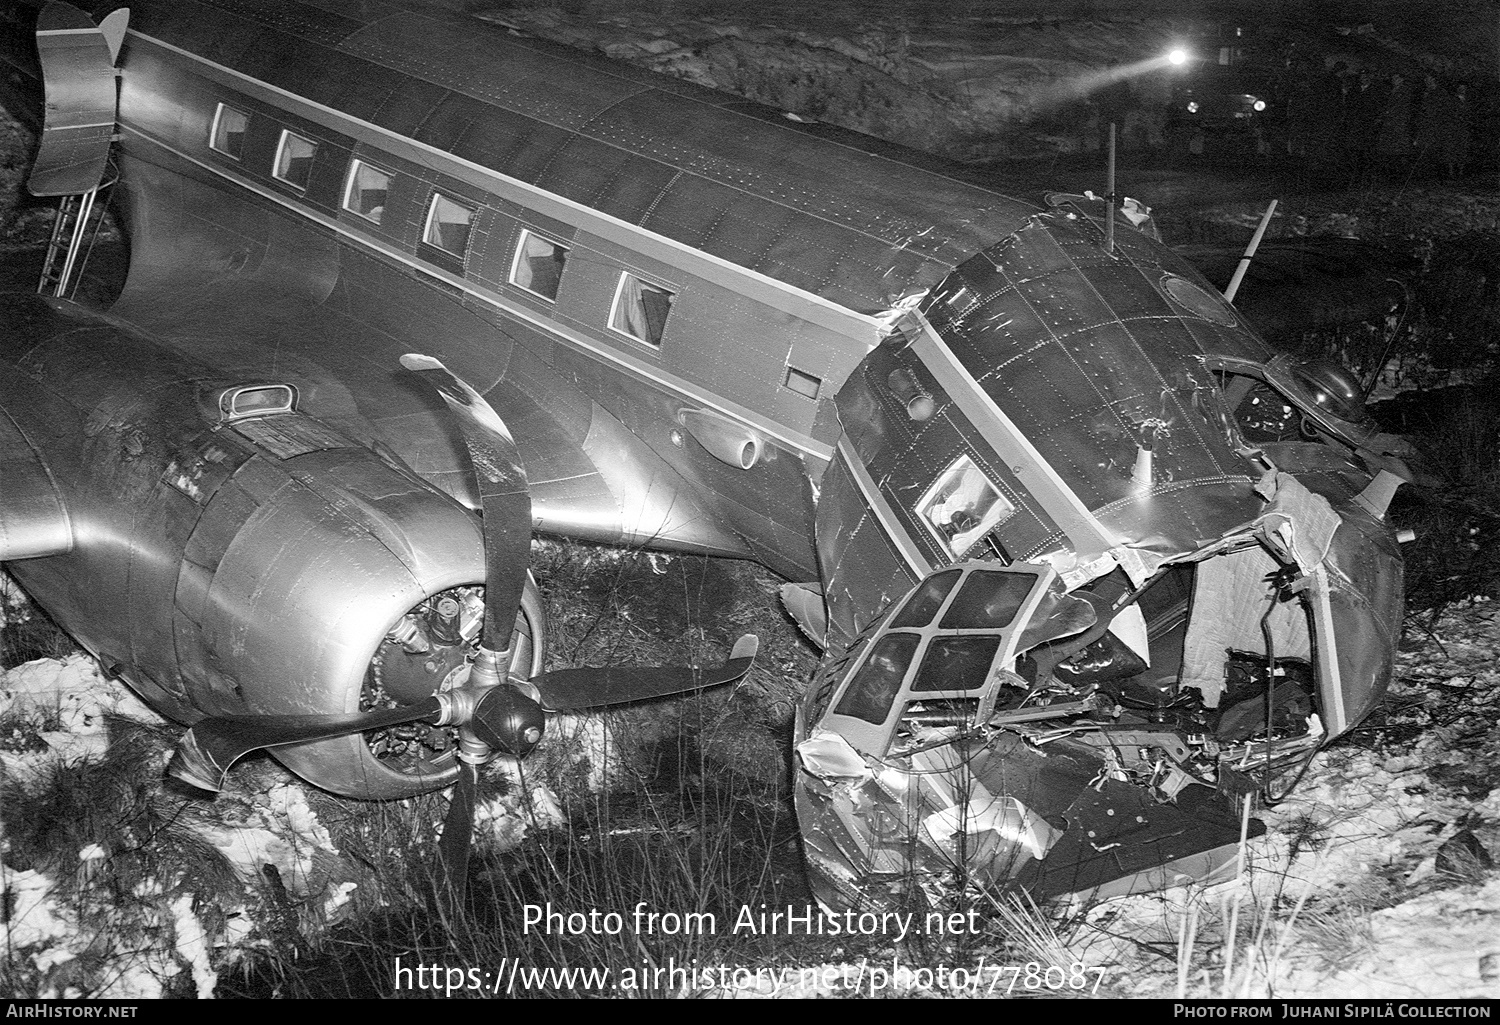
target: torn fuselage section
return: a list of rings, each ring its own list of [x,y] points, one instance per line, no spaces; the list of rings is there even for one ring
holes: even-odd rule
[[[798,805],[815,892],[833,907],[917,897],[932,903],[966,886],[1020,885],[1039,895],[1143,890],[1209,874],[1229,860],[1241,834],[1240,799],[1287,781],[1326,737],[1344,731],[1373,706],[1389,679],[1401,604],[1400,559],[1392,532],[1369,501],[1371,482],[1400,463],[1348,442],[1364,436],[1304,394],[1278,395],[1311,410],[1300,437],[1280,448],[1252,445],[1241,428],[1243,392],[1228,379],[1274,360],[1227,306],[1150,240],[1123,237],[1109,256],[1079,227],[1042,219],[958,270],[917,308],[893,313],[890,339],[867,357],[836,398],[846,433],[824,482],[817,520],[829,615],[830,651],[798,715]]]

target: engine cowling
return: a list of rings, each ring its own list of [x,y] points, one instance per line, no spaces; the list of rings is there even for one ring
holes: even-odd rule
[[[478,517],[404,467],[354,440],[347,425],[335,426],[301,411],[291,383],[227,381],[177,348],[139,335],[123,325],[29,297],[5,297],[0,314],[11,328],[0,343],[0,360],[12,364],[0,388],[0,402],[46,463],[71,522],[75,545],[66,553],[10,563],[11,571],[56,621],[166,714],[190,723],[206,715],[345,713],[377,701],[414,702],[427,681],[435,688],[456,682],[469,638],[433,618],[440,601],[445,615],[485,579],[483,544]],[[353,736],[275,749],[275,756],[299,775],[340,795],[373,798],[409,797],[453,781],[457,762],[438,743],[418,757],[379,758],[365,737]],[[370,685],[372,660],[418,658],[388,693]],[[523,636],[540,638],[541,608],[532,584],[517,621]],[[513,671],[528,677],[540,669],[541,643],[519,645]]]

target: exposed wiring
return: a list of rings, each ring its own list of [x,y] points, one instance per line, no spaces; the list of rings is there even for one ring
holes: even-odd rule
[[[1288,796],[1296,787],[1311,766],[1312,758],[1321,748],[1322,744],[1315,744],[1309,751],[1292,782],[1278,794],[1273,796],[1270,785],[1273,768],[1273,751],[1275,747],[1272,736],[1277,672],[1274,641],[1269,625],[1270,616],[1278,605],[1291,601],[1295,596],[1292,586],[1301,573],[1295,566],[1284,566],[1265,578],[1271,589],[1269,605],[1259,621],[1266,649],[1268,676],[1266,694],[1266,743],[1265,776],[1260,789],[1261,798],[1266,807],[1273,807]]]

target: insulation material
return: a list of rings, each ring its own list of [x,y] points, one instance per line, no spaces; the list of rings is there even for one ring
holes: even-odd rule
[[[1311,492],[1292,475],[1275,471],[1274,476],[1270,474],[1257,485],[1257,490],[1269,500],[1266,510],[1256,523],[1265,529],[1267,535],[1279,541],[1302,570],[1308,571],[1325,560],[1335,532],[1342,521],[1326,498]]]
[[[1184,649],[1182,685],[1199,688],[1206,706],[1216,708],[1225,685],[1223,667],[1227,650],[1262,652],[1266,649],[1260,621],[1273,597],[1265,578],[1281,568],[1278,562],[1262,548],[1256,547],[1212,558],[1198,564],[1194,597]],[[1299,602],[1278,603],[1267,624],[1278,657],[1310,659],[1310,647],[1306,614]]]
[[[848,780],[862,782],[873,776],[869,766],[843,736],[830,732],[819,732],[798,744],[795,748],[805,770],[816,777],[827,780]]]
[[[1042,860],[1058,838],[1059,833],[1014,797],[970,801],[964,806],[954,805],[928,816],[923,822],[924,828],[938,845],[947,845],[954,835],[961,833],[977,834],[991,829],[1002,839],[1020,847],[1036,860]]]

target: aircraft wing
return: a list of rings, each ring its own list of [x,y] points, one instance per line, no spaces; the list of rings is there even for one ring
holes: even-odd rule
[[[9,414],[0,409],[0,562],[5,561],[66,553],[73,548],[73,531],[66,507],[54,481],[38,451]]]

